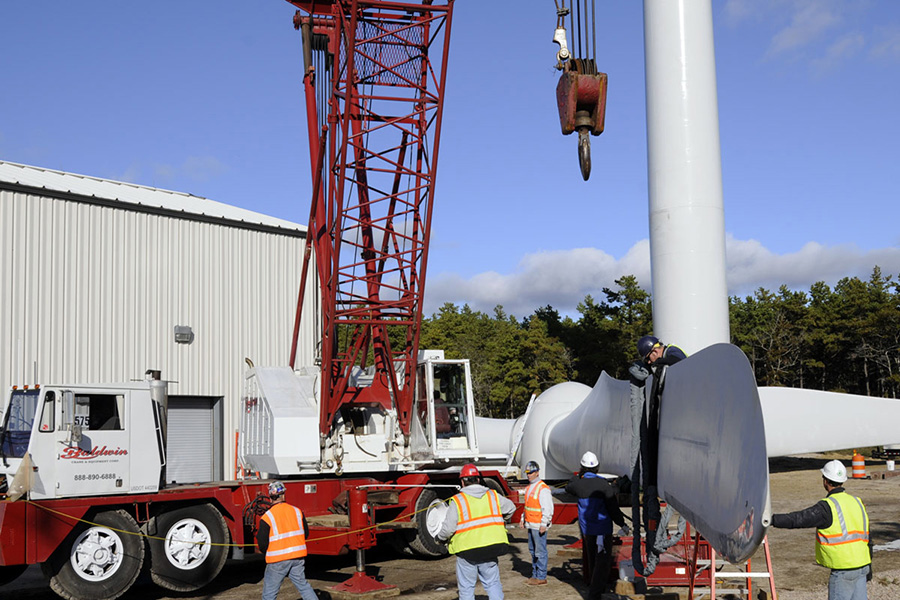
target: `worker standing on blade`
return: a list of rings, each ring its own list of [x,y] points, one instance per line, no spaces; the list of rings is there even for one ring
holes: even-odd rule
[[[860,499],[847,493],[842,485],[847,479],[846,469],[840,461],[832,460],[822,468],[823,486],[827,493],[826,498],[806,509],[790,513],[774,514],[772,518],[772,526],[782,528],[816,528],[816,562],[831,569],[828,587],[828,600],[867,600],[866,580],[871,578],[871,547],[869,537],[869,520],[865,507]]]
[[[465,464],[459,475],[464,488],[449,500],[449,508],[436,538],[442,541],[449,541],[449,552],[457,556],[456,570],[460,600],[474,600],[475,586],[479,578],[490,600],[500,600],[504,598],[499,572],[498,557],[508,550],[508,542],[505,521],[511,518],[516,508],[514,502],[481,484],[481,474],[473,464]]]
[[[308,524],[300,509],[285,502],[286,489],[283,483],[275,481],[268,485],[268,494],[274,505],[262,516],[257,534],[257,542],[260,549],[265,555],[266,563],[262,596],[262,600],[275,600],[285,577],[289,577],[304,600],[314,600],[318,597],[305,577],[306,537],[308,533]]]
[[[606,590],[612,561],[612,524],[624,525],[624,517],[619,509],[616,497],[617,488],[598,474],[599,464],[597,456],[592,452],[588,451],[581,457],[579,474],[567,483],[565,491],[578,498],[578,513],[582,542],[585,575],[589,583],[588,600],[598,600]]]
[[[547,547],[547,533],[552,521],[554,510],[552,495],[550,487],[540,479],[540,466],[534,461],[528,461],[524,470],[529,482],[525,492],[525,505],[520,525],[527,530],[529,550],[532,558],[532,576],[528,581],[528,585],[542,585],[547,583],[548,552]]]

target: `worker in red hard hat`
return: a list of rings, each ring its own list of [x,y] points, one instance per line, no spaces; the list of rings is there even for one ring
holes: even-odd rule
[[[871,546],[869,534],[869,519],[864,505],[860,499],[847,493],[842,486],[847,480],[846,468],[838,459],[827,462],[822,471],[822,484],[827,493],[825,498],[809,508],[789,513],[773,514],[771,526],[781,528],[816,528],[816,562],[831,569],[828,598],[838,600],[867,600],[866,581],[871,578]]]
[[[567,483],[565,491],[578,498],[578,510],[579,524],[582,536],[582,547],[585,577],[589,582],[588,600],[598,600],[607,589],[612,560],[613,524],[624,525],[624,517],[619,508],[616,496],[618,488],[599,474],[599,460],[594,452],[586,451],[581,458],[579,473]]]
[[[504,596],[500,579],[498,557],[507,551],[508,543],[505,522],[511,518],[516,508],[514,503],[497,492],[482,485],[481,474],[473,464],[465,464],[459,473],[463,489],[449,500],[449,509],[436,538],[441,541],[449,541],[449,552],[457,557],[456,569],[459,595],[460,600],[474,600],[475,584],[480,580],[490,600],[502,600]]]

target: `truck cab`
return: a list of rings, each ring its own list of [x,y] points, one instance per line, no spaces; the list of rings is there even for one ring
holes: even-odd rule
[[[165,381],[139,381],[115,384],[87,385],[58,385],[12,388],[4,405],[0,430],[0,476],[3,480],[1,491],[12,497],[25,496],[33,500],[100,495],[115,493],[142,493],[158,491],[165,462],[164,429]]]

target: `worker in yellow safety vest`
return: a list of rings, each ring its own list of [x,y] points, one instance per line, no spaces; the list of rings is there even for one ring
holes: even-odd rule
[[[463,486],[460,492],[449,499],[449,508],[436,538],[442,541],[449,541],[448,551],[457,557],[456,569],[459,595],[459,600],[474,600],[475,584],[480,580],[490,600],[500,600],[504,598],[499,572],[498,557],[508,550],[508,539],[504,522],[511,518],[516,508],[512,501],[481,483],[481,474],[473,464],[466,464],[461,468],[460,477]]]
[[[314,600],[318,597],[305,577],[305,558],[307,554],[306,538],[309,530],[307,522],[300,509],[285,502],[286,489],[283,483],[275,481],[268,485],[268,494],[273,505],[262,517],[257,534],[257,542],[260,549],[265,555],[266,565],[262,595],[262,600],[275,600],[285,577],[289,577],[301,595],[302,600]]]
[[[847,493],[842,485],[847,479],[846,469],[840,461],[832,460],[822,468],[823,486],[827,493],[826,498],[809,508],[795,512],[773,515],[772,526],[784,528],[816,527],[816,559],[819,564],[831,569],[829,581],[829,600],[867,600],[866,582],[871,578],[871,547],[869,535],[869,520],[865,507],[860,499]]]
[[[528,545],[532,560],[532,577],[526,582],[530,585],[542,585],[547,583],[547,573],[548,557],[547,542],[548,530],[551,525],[554,512],[551,488],[540,477],[540,468],[537,462],[529,460],[523,470],[530,484],[525,491],[525,504],[520,524],[528,532]]]

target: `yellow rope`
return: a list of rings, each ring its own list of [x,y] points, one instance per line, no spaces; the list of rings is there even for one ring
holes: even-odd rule
[[[58,511],[29,500],[24,500],[25,502],[43,510],[72,520],[77,522],[86,524],[91,526],[100,527],[119,533],[141,537],[147,539],[153,539],[166,541],[166,538],[148,535],[141,532],[135,532],[119,529],[106,525],[99,524]],[[320,541],[348,535],[361,533],[378,527],[381,525],[389,524],[397,521],[402,518],[414,516],[420,512],[427,510],[430,506],[417,511],[399,516],[392,520],[359,529],[322,537],[307,538],[306,542]],[[227,543],[200,542],[195,545],[203,545],[233,547],[256,547],[256,543],[243,544]]]

